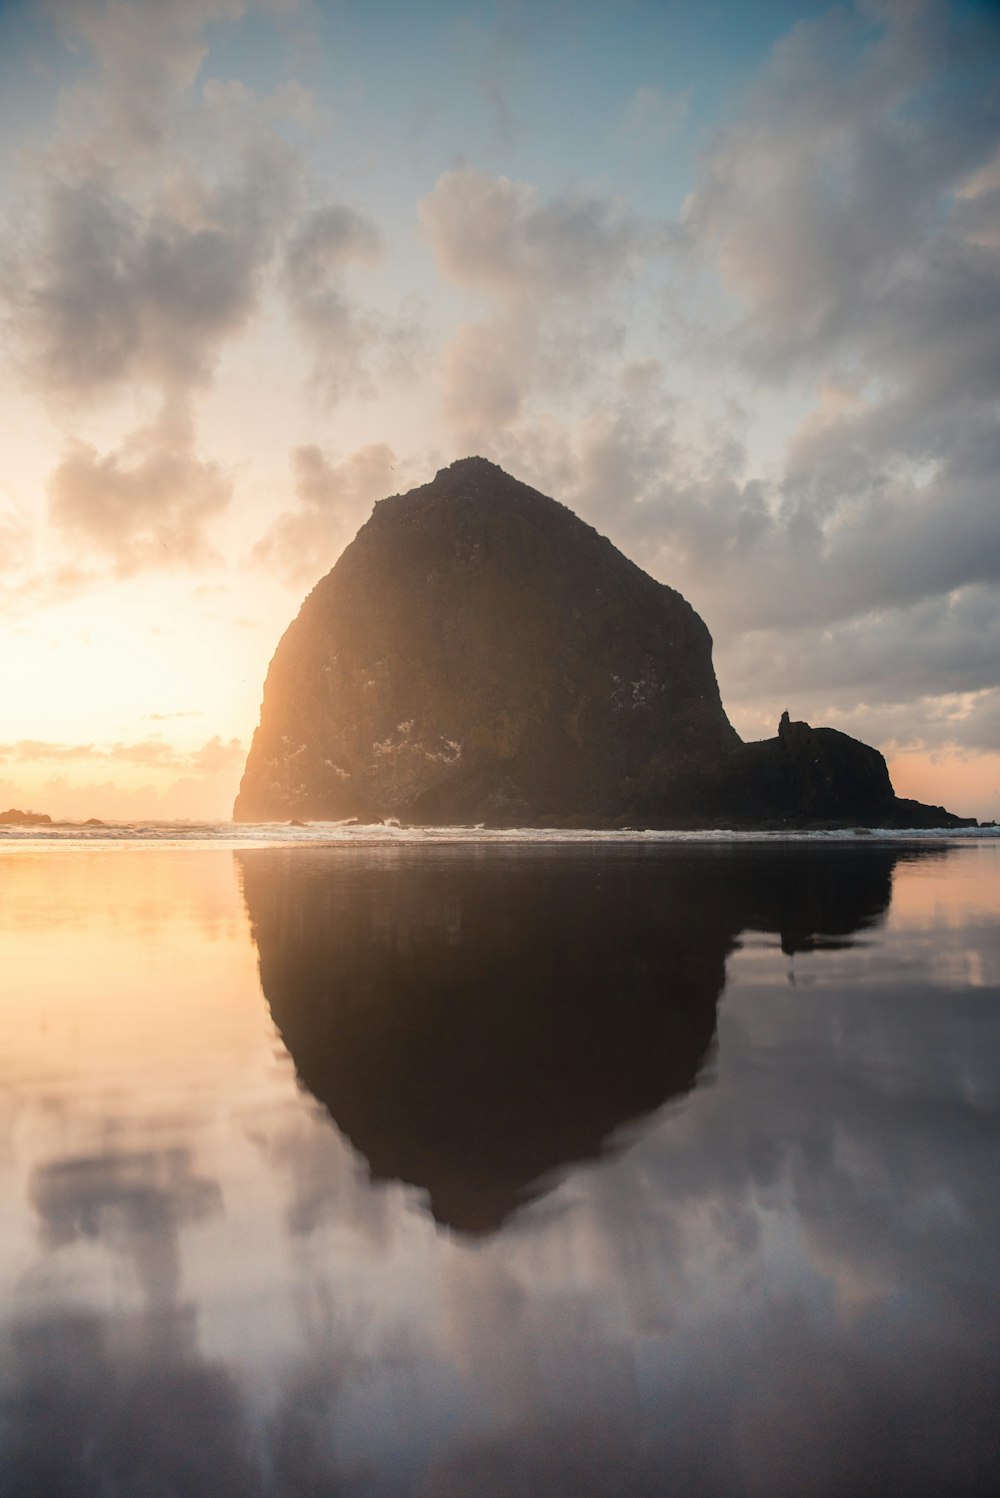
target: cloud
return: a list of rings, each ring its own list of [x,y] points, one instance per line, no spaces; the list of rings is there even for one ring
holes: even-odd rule
[[[501,429],[518,417],[531,383],[531,373],[537,357],[537,329],[529,315],[506,312],[492,319],[459,323],[443,354],[444,408],[446,415],[457,427]]]
[[[110,745],[78,744],[26,739],[0,744],[0,763],[106,763],[176,771],[205,776],[213,776],[242,763],[246,749],[238,739],[224,741],[218,736],[214,736],[199,748],[185,751],[158,739],[114,743]]]
[[[252,547],[251,558],[257,565],[276,569],[289,586],[311,581],[329,569],[350,529],[361,522],[375,501],[405,487],[407,468],[385,443],[365,445],[338,464],[316,445],[299,446],[290,453],[297,503],[279,515],[265,535]]]
[[[20,159],[21,175],[31,190],[28,212],[7,238],[4,283],[11,310],[10,325],[25,373],[43,392],[78,403],[111,396],[126,383],[147,382],[175,393],[208,379],[222,343],[245,326],[257,300],[259,277],[293,208],[299,184],[298,159],[277,128],[283,115],[276,99],[262,99],[241,86],[237,98],[209,80],[199,94],[195,87],[206,50],[205,27],[242,16],[250,7],[244,0],[56,0],[51,11],[70,48],[87,59],[80,80],[62,94],[55,135],[40,153]],[[284,113],[301,113],[301,100],[283,91]]]
[[[241,0],[121,4],[83,0],[57,8],[57,18],[72,44],[83,43],[94,66],[67,95],[59,132],[35,167],[36,210],[16,236],[6,279],[14,340],[24,377],[66,415],[137,392],[160,401],[161,415],[106,451],[79,436],[70,441],[49,483],[49,520],[58,538],[109,562],[120,576],[158,567],[201,567],[215,559],[208,532],[231,498],[231,476],[196,450],[194,399],[211,383],[223,348],[249,327],[260,306],[266,275],[276,270],[294,321],[314,352],[316,379],[331,398],[370,387],[368,365],[374,349],[404,367],[406,331],[360,311],[348,286],[351,273],[378,260],[381,242],[373,223],[342,203],[307,209],[299,218],[305,170],[283,127],[310,118],[311,98],[296,85],[261,98],[241,83],[200,79],[208,24],[238,19],[250,8]]]
[[[518,420],[526,404],[542,395],[555,400],[583,385],[623,342],[623,322],[614,298],[665,245],[664,229],[629,214],[618,202],[581,191],[545,200],[534,186],[467,167],[443,173],[419,206],[420,221],[445,280],[488,299],[492,314],[460,323],[443,354],[444,415],[470,446],[483,447]]]
[[[96,65],[96,76],[86,76],[63,103],[67,129],[61,159],[87,163],[96,159],[141,165],[162,150],[171,136],[175,100],[193,90],[207,54],[206,27],[239,21],[252,10],[277,12],[292,8],[296,0],[142,0],[47,0],[46,8],[69,45],[76,51],[82,43]]]
[[[43,568],[39,566],[37,557],[32,555],[30,559],[35,570],[24,570],[13,582],[0,584],[0,616],[12,620],[62,603],[90,590],[101,579],[93,569],[82,567],[74,562],[57,563]]]
[[[386,332],[380,320],[360,310],[349,292],[349,277],[354,268],[370,268],[377,264],[382,254],[381,239],[372,221],[344,204],[328,204],[306,214],[287,243],[283,261],[283,280],[291,314],[314,352],[316,381],[330,400],[371,390],[365,371],[366,357]]]
[[[537,295],[559,299],[589,293],[639,266],[655,237],[652,230],[610,200],[582,192],[543,200],[534,186],[467,167],[444,172],[419,205],[420,220],[443,274],[451,282],[515,300]]]
[[[226,740],[217,735],[190,749],[152,738],[106,743],[78,743],[25,739],[0,744],[0,766],[10,767],[9,777],[2,780],[8,804],[42,810],[57,819],[81,820],[95,816],[109,821],[163,819],[220,821],[228,818],[245,759],[245,747],[236,737]]]
[[[210,383],[223,346],[247,328],[260,300],[261,282],[296,203],[299,162],[271,119],[254,116],[254,96],[227,101],[227,130],[211,129],[221,106],[216,89],[199,98],[194,90],[206,49],[206,26],[240,18],[249,7],[241,0],[134,0],[64,0],[51,13],[70,47],[85,54],[82,78],[62,94],[56,134],[43,151],[20,162],[29,208],[6,238],[1,279],[11,350],[22,383],[43,395],[61,424],[100,403],[109,407],[127,397],[159,401],[160,415],[105,451],[78,434],[69,439],[48,484],[48,517],[55,540],[106,563],[121,577],[148,568],[200,567],[214,558],[207,530],[230,501],[231,477],[196,451],[194,394]],[[38,578],[28,578],[5,603],[10,609],[38,595]],[[73,592],[95,580],[74,563]]]
[[[895,691],[898,701],[919,690],[926,694],[979,691],[995,682],[997,653],[1000,648],[1000,595],[990,587],[971,587],[899,608],[890,607],[829,625],[807,626],[791,634],[780,629],[752,630],[738,635],[734,644],[749,681],[773,686],[781,680],[798,689],[822,690],[831,696],[841,691],[879,693]]]
[[[888,694],[894,674],[916,682],[912,631],[928,642],[937,617],[948,640],[932,652],[935,696],[996,683],[979,644],[984,592],[1000,584],[1000,535],[996,523],[998,373],[994,351],[1000,343],[1000,107],[987,57],[996,57],[1000,25],[986,10],[930,5],[835,10],[798,24],[777,46],[738,116],[709,149],[675,236],[652,231],[593,199],[543,201],[532,187],[467,169],[444,174],[421,208],[425,229],[446,277],[493,300],[493,316],[461,324],[444,356],[447,411],[454,425],[486,435],[484,445],[575,506],[648,566],[692,593],[713,629],[728,643],[743,634],[761,654],[758,671],[737,677],[740,692],[791,651],[781,632],[796,630],[799,650],[792,677],[833,684],[852,671],[856,689],[876,675]],[[609,390],[613,334],[559,362],[547,347],[560,328],[559,304],[631,277],[654,250],[687,246],[689,269],[715,265],[736,309],[728,336],[705,326],[693,350],[724,387],[745,391],[752,411],[757,380],[816,392],[815,407],[790,441],[783,464],[753,471],[740,413],[698,418],[696,400],[671,393],[661,371],[637,398],[622,370]],[[605,364],[604,390],[579,416],[542,415],[537,396],[584,386]],[[577,330],[593,316],[590,304],[575,319]]]
[[[669,399],[657,368],[648,363],[625,367],[616,396],[576,420],[524,419],[491,444],[490,455],[575,509],[655,575],[683,591],[701,612],[716,640],[715,658],[724,700],[742,731],[756,737],[771,732],[785,706],[815,722],[829,722],[874,743],[990,749],[997,743],[991,703],[1000,656],[1000,610],[994,492],[985,480],[952,508],[942,497],[940,473],[921,484],[903,478],[874,487],[872,500],[836,506],[829,520],[822,501],[789,504],[791,459],[782,479],[749,477],[747,455],[734,423],[691,428],[686,402]]]
[[[718,139],[686,208],[686,220],[699,248],[715,255],[725,280],[744,300],[748,315],[743,331],[747,358],[774,374],[844,351],[854,339],[869,349],[919,348],[922,332],[899,318],[906,308],[925,326],[936,321],[952,273],[975,282],[980,268],[951,210],[954,194],[996,152],[999,108],[991,82],[998,24],[985,9],[967,16],[941,2],[870,12],[838,8],[796,26],[775,49],[743,117]]]
[[[236,766],[241,766],[245,757],[245,747],[236,737],[225,742],[216,734],[190,756],[190,768],[194,774],[204,776],[213,776],[229,771]]]
[[[147,713],[142,715],[144,720],[161,722],[190,717],[199,717],[204,715],[201,709],[191,709],[167,713]]]
[[[56,419],[76,423],[97,404],[112,408],[125,397],[160,401],[161,415],[107,451],[75,434],[49,482],[49,517],[56,539],[109,561],[120,576],[151,567],[198,567],[213,559],[207,528],[229,501],[231,478],[196,451],[194,397],[211,383],[223,348],[248,328],[260,305],[264,274],[272,267],[300,203],[301,159],[282,132],[290,117],[301,121],[310,104],[302,89],[282,88],[269,98],[209,80],[198,90],[208,25],[240,19],[250,7],[243,0],[79,1],[54,6],[55,19],[71,47],[85,54],[81,79],[63,94],[56,134],[40,154],[21,160],[30,209],[7,235],[2,280],[12,352],[23,382],[45,396]]]
[[[999,686],[1000,538],[997,503],[1000,312],[1000,99],[994,85],[1000,26],[994,10],[930,5],[837,9],[798,24],[778,45],[740,111],[707,151],[672,247],[689,275],[714,267],[730,297],[730,328],[688,323],[685,337],[702,376],[719,387],[709,398],[682,392],[647,360],[645,381],[629,390],[627,366],[580,413],[560,418],[526,400],[542,337],[516,340],[517,322],[505,300],[493,326],[498,354],[491,365],[488,324],[460,333],[450,351],[459,405],[492,423],[492,453],[580,511],[653,572],[688,593],[715,634],[727,703],[738,712],[774,718],[793,689],[799,702],[875,737],[890,727],[897,742],[989,744],[991,691]],[[527,199],[482,225],[493,251],[456,232],[447,240],[454,275],[509,293],[526,266],[512,229],[531,212]],[[765,467],[751,460],[752,419],[771,389],[814,401],[781,455]],[[529,380],[518,380],[517,356],[526,348]]]
[[[52,395],[88,402],[113,393],[128,381],[140,380],[174,392],[207,382],[222,344],[245,326],[256,305],[260,272],[272,254],[277,230],[290,205],[288,152],[274,142],[248,144],[234,177],[214,186],[190,177],[182,191],[145,205],[136,193],[123,191],[106,172],[51,183],[41,225],[34,226],[22,248],[17,274],[13,325],[30,379]]]
[[[118,575],[126,576],[148,567],[200,566],[213,556],[205,528],[229,503],[232,482],[218,465],[195,456],[192,422],[185,406],[167,405],[156,422],[130,435],[118,449],[102,454],[82,440],[73,442],[49,480],[49,516],[52,524],[65,538],[111,560]]]
[[[763,485],[757,525],[735,568],[725,544],[698,555],[699,533],[714,505],[696,488],[684,495],[668,478],[662,499],[668,544],[699,573],[699,587],[725,632],[753,630],[735,650],[732,677],[747,691],[780,680],[850,711],[863,703],[908,704],[910,727],[882,708],[867,712],[868,724],[895,722],[897,742],[990,744],[989,688],[996,688],[1000,570],[996,478],[1000,449],[995,413],[1000,387],[995,351],[1000,342],[1000,103],[994,82],[1000,27],[995,10],[931,5],[837,9],[798,26],[777,46],[743,117],[717,140],[685,212],[697,251],[711,256],[742,309],[732,345],[747,368],[774,381],[813,379],[820,396],[789,446],[783,472]],[[736,536],[747,488],[736,469],[718,512]],[[987,694],[961,716],[952,711],[955,698],[967,692]]]

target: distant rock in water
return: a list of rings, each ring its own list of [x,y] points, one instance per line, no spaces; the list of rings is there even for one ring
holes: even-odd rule
[[[261,714],[234,809],[236,821],[386,819],[419,824],[696,826],[839,820],[895,825],[949,825],[948,813],[895,800],[882,755],[842,734],[784,721],[778,739],[745,746],[725,716],[713,668],[708,628],[680,594],[647,575],[579,517],[481,458],[466,458],[443,470],[426,486],[381,501],[329,574],[320,581],[281,640],[268,672]],[[901,822],[903,805],[919,809]]]
[[[15,808],[11,808],[0,814],[0,825],[28,827],[47,825],[51,825],[52,819],[49,815],[30,811],[23,811]]]

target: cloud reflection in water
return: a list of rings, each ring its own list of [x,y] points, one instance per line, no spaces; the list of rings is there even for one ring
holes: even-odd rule
[[[287,849],[238,854],[265,992],[313,1101],[265,1031],[232,920],[208,928],[191,908],[182,966],[151,965],[141,1003],[126,1011],[112,1088],[84,1068],[55,1112],[31,1062],[27,1019],[11,1054],[12,1132],[0,1184],[6,1265],[0,1291],[0,1468],[5,1498],[149,1495],[475,1495],[769,1495],[991,1493],[997,1464],[994,1408],[1000,1252],[1000,934],[987,890],[997,849],[807,848],[593,851]],[[104,864],[108,912],[154,883],[190,904],[198,853],[143,850]],[[139,940],[159,952],[171,917],[146,903]],[[107,916],[104,962],[121,963],[127,913]],[[219,974],[237,963],[243,990],[219,994]],[[200,1053],[168,1080],[182,1038]],[[62,937],[37,929],[37,962]],[[237,894],[205,889],[215,910]]]

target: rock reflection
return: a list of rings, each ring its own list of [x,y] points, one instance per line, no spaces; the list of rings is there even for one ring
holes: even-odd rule
[[[466,1233],[492,1233],[526,1202],[556,1183],[567,1166],[604,1153],[627,1126],[693,1088],[711,1052],[727,954],[745,928],[778,933],[785,952],[848,942],[885,915],[899,849],[847,846],[812,857],[802,850],[746,847],[596,851],[423,849],[416,858],[401,850],[362,855],[358,850],[251,850],[236,853],[268,1004],[301,1079],[368,1162],[374,1178],[397,1179],[424,1189],[437,1222]]]

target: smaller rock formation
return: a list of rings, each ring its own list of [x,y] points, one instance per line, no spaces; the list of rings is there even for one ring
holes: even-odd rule
[[[977,825],[975,818],[961,818],[939,807],[895,796],[885,759],[879,751],[837,730],[792,720],[786,710],[780,720],[776,738],[742,744],[709,765],[685,769],[675,774],[654,773],[636,787],[626,818],[631,825],[688,828],[829,828],[859,826],[899,829],[954,828]]]

